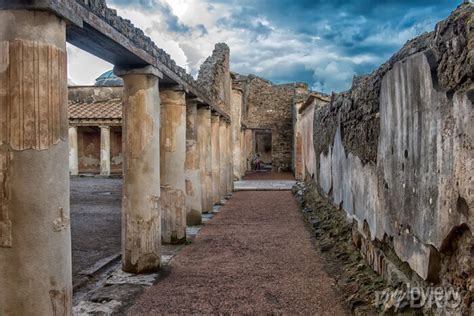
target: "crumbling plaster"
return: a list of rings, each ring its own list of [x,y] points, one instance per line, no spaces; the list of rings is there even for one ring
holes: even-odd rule
[[[363,225],[367,223],[372,239],[384,240],[391,239],[396,254],[424,279],[436,281],[440,276],[444,248],[457,237],[451,233],[460,227],[465,227],[472,232],[474,196],[473,179],[474,173],[473,130],[473,67],[472,38],[473,4],[464,4],[446,20],[439,23],[434,32],[425,34],[407,43],[403,49],[371,75],[355,79],[351,91],[332,96],[332,104],[315,111],[314,128],[314,144],[319,186],[334,202],[345,210],[349,217],[358,221],[360,232],[364,233]]]

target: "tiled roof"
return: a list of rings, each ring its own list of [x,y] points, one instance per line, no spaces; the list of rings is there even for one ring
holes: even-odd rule
[[[69,119],[92,119],[97,120],[118,119],[122,119],[122,99],[111,99],[104,101],[98,101],[91,103],[78,102],[74,103],[70,102],[69,105]]]

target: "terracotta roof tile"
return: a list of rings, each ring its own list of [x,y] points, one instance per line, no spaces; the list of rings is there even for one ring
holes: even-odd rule
[[[70,102],[69,105],[69,118],[72,119],[122,119],[122,99],[112,99],[110,100],[93,102],[93,103],[78,102],[74,103]]]

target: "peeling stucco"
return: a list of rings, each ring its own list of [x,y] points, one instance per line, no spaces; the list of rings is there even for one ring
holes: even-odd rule
[[[457,240],[461,238],[472,243],[474,196],[474,133],[472,51],[468,49],[472,32],[468,22],[473,14],[473,4],[463,4],[448,18],[438,24],[434,32],[425,34],[409,42],[387,62],[372,74],[355,79],[351,90],[333,96],[330,104],[316,110],[312,129],[315,155],[316,181],[323,192],[338,206],[345,210],[349,219],[356,220],[359,232],[370,240],[389,244],[400,260],[407,263],[422,279],[435,282],[451,279],[469,271],[461,269],[466,258],[458,255],[465,248]],[[458,245],[459,249],[448,252],[444,249],[446,244]],[[446,262],[453,262],[456,268],[449,271],[443,268]],[[459,281],[465,287],[468,280]]]

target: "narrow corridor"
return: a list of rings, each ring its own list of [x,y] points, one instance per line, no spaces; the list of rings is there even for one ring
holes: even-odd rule
[[[154,286],[148,289],[129,312],[129,316],[143,313],[178,314],[229,313],[294,313],[329,315],[344,315],[346,311],[334,287],[334,280],[324,272],[322,259],[311,242],[311,236],[304,223],[296,202],[290,191],[235,192],[232,198],[210,222],[206,224],[192,244],[186,247],[173,259],[169,273]]]

